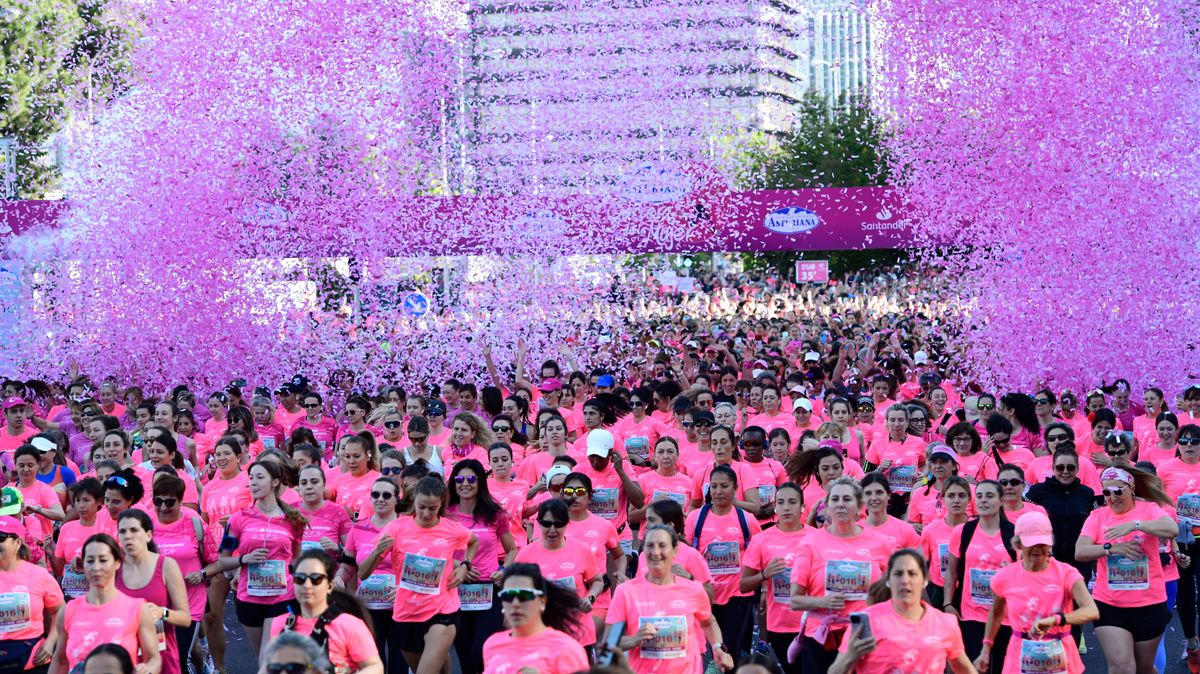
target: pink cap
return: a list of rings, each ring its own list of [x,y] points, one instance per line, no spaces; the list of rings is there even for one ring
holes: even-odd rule
[[[556,378],[548,378],[539,385],[539,390],[543,392],[550,392],[562,390],[563,386],[560,380]]]
[[[1052,524],[1046,514],[1035,511],[1030,511],[1021,516],[1015,524],[1015,533],[1024,548],[1036,545],[1054,545]]]
[[[2,516],[0,519],[0,534],[14,534],[19,536],[22,541],[26,540],[28,536],[28,532],[22,523],[14,517],[10,516]]]
[[[6,410],[10,409],[14,407],[23,406],[27,405],[27,402],[22,398],[18,396],[13,396],[5,399],[3,407]]]

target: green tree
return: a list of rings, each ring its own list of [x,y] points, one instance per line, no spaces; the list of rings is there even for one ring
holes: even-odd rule
[[[872,112],[868,101],[843,99],[832,105],[821,95],[809,92],[799,106],[792,133],[776,141],[759,135],[747,144],[738,177],[740,189],[799,189],[833,187],[862,187],[888,184],[889,164],[886,154],[886,130],[882,120]],[[896,263],[907,257],[903,250],[836,251],[782,252],[746,256],[745,265],[754,268],[775,267],[782,273],[789,273],[796,259],[829,259],[832,273],[839,274],[849,270]]]
[[[131,32],[106,16],[104,1],[29,0],[21,3],[9,2],[0,12],[0,137],[12,137],[18,142],[18,197],[39,198],[55,188],[58,178],[57,169],[45,146],[63,126],[70,98],[77,95],[97,108],[125,91]]]

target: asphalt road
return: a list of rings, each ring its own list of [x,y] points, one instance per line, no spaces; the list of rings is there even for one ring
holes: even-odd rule
[[[231,600],[226,609],[226,631],[228,640],[227,665],[229,674],[256,674],[257,670],[256,656],[251,654],[249,644],[240,625],[236,622],[236,612]],[[1166,640],[1167,665],[1164,674],[1188,674],[1186,663],[1179,658],[1183,651],[1183,639],[1177,617],[1168,630]],[[1081,655],[1087,673],[1107,671],[1106,662],[1091,627],[1084,629],[1084,642],[1087,647],[1087,652]],[[452,672],[458,673],[456,662]]]

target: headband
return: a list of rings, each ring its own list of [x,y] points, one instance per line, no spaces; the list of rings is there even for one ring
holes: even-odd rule
[[[1111,480],[1120,481],[1130,485],[1136,484],[1133,476],[1126,470],[1116,467],[1110,467],[1105,469],[1101,475],[1101,481]]]

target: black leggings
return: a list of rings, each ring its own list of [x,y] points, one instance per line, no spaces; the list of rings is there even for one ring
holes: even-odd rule
[[[808,636],[803,636],[803,649],[801,653],[800,662],[803,672],[808,673],[827,672],[831,667],[839,653],[837,649],[827,650],[824,644]],[[838,644],[845,635],[845,630],[839,632],[837,640]]]
[[[488,638],[503,628],[503,618],[499,601],[494,594],[492,607],[484,611],[459,611],[459,624],[454,644],[454,648],[458,656],[462,674],[481,674],[484,668],[483,657],[483,645]],[[585,616],[584,620],[591,620],[590,616]]]
[[[1187,568],[1179,567],[1180,577],[1178,583],[1178,592],[1176,606],[1182,625],[1184,637],[1188,639],[1196,638],[1198,632],[1197,627],[1197,593],[1200,585],[1197,581],[1197,566],[1200,562],[1200,541],[1180,546],[1180,551],[1192,558],[1193,562]]]
[[[784,674],[800,674],[802,670],[801,667],[801,658],[798,657],[795,663],[789,663],[787,659],[789,646],[795,639],[797,635],[794,633],[783,633],[767,631],[767,640]]]
[[[29,660],[35,647],[40,638],[17,640],[0,640],[0,674],[22,674],[25,669],[25,665]]]
[[[401,653],[397,652],[393,654],[388,651],[388,637],[395,628],[395,623],[393,619],[391,609],[367,609],[373,621],[374,633],[374,638],[381,660],[385,666],[385,674],[407,674],[408,666]]]
[[[982,622],[964,620],[960,622],[960,630],[963,638],[965,654],[973,662],[980,655],[986,624]],[[1002,672],[1004,659],[1012,633],[1011,627],[1001,626],[994,640],[991,652],[989,672],[996,673]]]
[[[748,642],[752,633],[752,621],[756,603],[753,596],[739,597],[735,596],[730,598],[726,604],[713,606],[713,614],[721,630],[722,636],[728,652],[732,655],[735,662],[740,659],[742,651],[746,650]]]
[[[191,651],[198,632],[200,623],[204,618],[197,620],[193,620],[190,626],[186,628],[175,626],[174,629],[176,637],[178,655],[180,664],[180,673],[186,674],[190,671],[188,665],[191,658]]]

